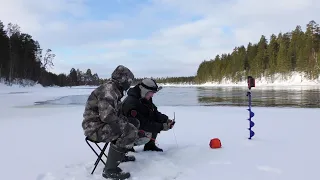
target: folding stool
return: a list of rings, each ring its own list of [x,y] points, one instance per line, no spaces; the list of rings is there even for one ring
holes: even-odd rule
[[[87,137],[86,136],[85,140],[91,149],[97,156],[97,158],[94,164],[94,167],[91,173],[92,174],[93,174],[96,168],[100,161],[105,165],[106,164],[103,160],[102,158],[103,154],[107,159],[107,154],[106,156],[105,151],[109,143],[105,143],[105,144],[103,148],[101,150],[101,147],[97,144],[102,143],[103,143],[105,142],[100,142],[94,141],[90,139]],[[94,148],[90,145],[89,141],[95,144],[96,144],[97,147],[99,148],[100,152],[99,154],[96,152]]]

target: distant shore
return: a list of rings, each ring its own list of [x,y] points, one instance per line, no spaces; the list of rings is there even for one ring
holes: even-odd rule
[[[289,75],[285,77],[282,76],[278,74],[275,74],[272,78],[268,77],[256,78],[255,83],[256,83],[256,87],[266,87],[270,86],[277,87],[286,87],[291,86],[289,87],[300,86],[320,86],[320,78],[313,80],[312,80],[305,78],[303,74],[295,72],[294,72]],[[190,87],[224,87],[222,86],[231,87],[247,87],[247,83],[246,79],[235,83],[228,79],[224,78],[221,82],[208,82],[200,84],[184,83],[158,83],[162,86],[171,86]]]
[[[211,83],[197,84],[179,83],[159,83],[160,86],[166,87],[247,87],[247,83],[245,82],[241,82],[243,83]],[[285,87],[304,86],[319,86],[320,88],[320,84],[318,83],[278,83],[256,83],[256,87]]]
[[[256,88],[269,87],[275,87],[283,89],[287,88],[304,87],[311,87],[320,88],[320,78],[313,80],[307,79],[302,73],[293,72],[285,77],[281,75],[276,74],[271,77],[255,78],[255,82]],[[176,83],[164,83],[158,82],[159,85],[165,87],[242,87],[247,88],[247,82],[245,78],[241,79],[243,80],[236,83],[224,77],[221,82],[208,82],[200,84],[190,83],[186,82]],[[14,83],[11,87],[29,88],[36,87],[43,87],[43,86],[35,82],[28,80],[21,81],[23,85],[20,84]],[[3,79],[0,82],[0,89],[10,88],[10,86],[6,85]],[[90,86],[83,85],[81,86],[71,86],[75,88],[88,87],[92,88],[97,86]],[[60,86],[50,86],[57,88]],[[69,86],[65,86],[65,88],[70,88]]]

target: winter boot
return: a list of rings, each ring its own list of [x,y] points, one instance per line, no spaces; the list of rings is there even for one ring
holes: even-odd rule
[[[109,149],[107,161],[105,167],[103,171],[102,176],[107,179],[120,180],[128,179],[130,177],[130,173],[128,172],[123,172],[121,168],[118,167],[118,166],[123,159],[124,159],[126,151],[125,149],[119,148],[112,143],[110,143],[110,147]]]
[[[128,149],[129,152],[135,152],[135,150],[132,146],[132,148]]]
[[[152,140],[150,140],[146,145],[145,143],[144,150],[145,151],[154,151],[163,152],[163,150],[155,145],[155,140],[157,136],[157,133],[152,133]]]
[[[124,162],[135,161],[136,160],[135,156],[125,155],[124,159],[120,162]],[[126,154],[131,151],[131,152],[135,152],[136,151],[132,148],[134,147],[127,149],[126,150]]]
[[[124,162],[135,161],[136,160],[135,156],[125,155],[122,161],[120,162]],[[129,151],[128,149],[127,152]]]

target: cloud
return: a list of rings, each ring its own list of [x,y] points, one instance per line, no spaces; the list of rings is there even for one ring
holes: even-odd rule
[[[132,0],[108,1],[97,0],[95,3],[83,0],[60,0],[56,1],[40,0],[13,0],[4,3],[0,1],[0,16],[5,23],[11,22],[19,24],[24,32],[31,34],[45,48],[52,48],[56,55],[54,72],[58,73],[63,72],[68,74],[72,67],[80,69],[84,71],[88,68],[97,73],[102,77],[109,77],[113,69],[119,64],[123,64],[131,68],[138,77],[159,76],[163,77],[170,76],[184,76],[195,75],[199,64],[204,60],[213,58],[218,54],[231,52],[235,46],[246,45],[250,42],[258,42],[262,34],[269,38],[272,33],[276,34],[293,30],[297,24],[304,28],[311,19],[320,22],[320,17],[317,15],[320,9],[320,2],[312,0],[271,0],[267,1],[257,0],[228,0],[224,1],[210,0],[145,0],[137,2]]]

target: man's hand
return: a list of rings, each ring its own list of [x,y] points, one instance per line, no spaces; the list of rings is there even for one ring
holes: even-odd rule
[[[169,119],[166,123],[163,123],[163,130],[165,131],[169,131],[167,130],[172,129],[175,123],[175,121]]]
[[[171,125],[170,129],[173,128],[173,127],[175,123],[175,121],[170,119],[168,119],[168,123],[172,124]]]
[[[138,133],[139,138],[147,137],[146,136],[146,135],[144,131],[143,130],[139,130]]]

